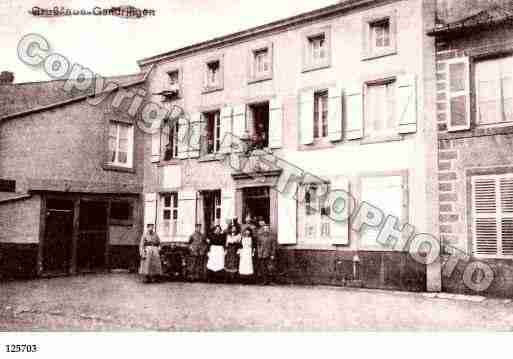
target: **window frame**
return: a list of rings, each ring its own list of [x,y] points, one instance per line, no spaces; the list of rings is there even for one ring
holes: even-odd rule
[[[217,109],[201,112],[201,120],[204,124],[204,130],[205,135],[200,137],[204,138],[203,139],[205,148],[204,152],[200,147],[200,157],[205,156],[209,156],[214,155],[220,152],[221,148],[221,138],[220,140],[221,132],[221,112],[218,108]],[[209,125],[210,115],[212,115],[214,120],[213,129],[213,148],[212,152],[209,152],[208,136],[209,132]]]
[[[304,196],[302,201],[296,200],[297,212],[302,211],[297,217],[298,238],[297,245],[301,246],[316,247],[332,247],[331,234],[330,236],[331,231],[328,225],[328,234],[325,233],[325,225],[330,223],[332,220],[328,214],[323,213],[326,209],[325,203],[328,199],[328,194],[330,190],[331,183],[328,181],[324,182],[303,182],[298,184],[298,190],[303,193]],[[307,198],[309,187],[316,187],[316,192],[324,186],[326,186],[326,196],[319,196],[317,193],[314,198],[315,202],[315,206],[309,206]],[[307,230],[307,225],[309,224],[309,220],[315,222],[316,231],[313,236],[309,236]],[[311,213],[307,213],[311,207]],[[299,218],[304,221],[300,223]]]
[[[460,57],[458,58],[454,58],[446,61],[447,71],[447,118],[447,127],[449,132],[453,132],[458,131],[467,130],[470,128],[471,120],[471,98],[470,94],[471,90],[471,83],[470,81],[471,77],[470,73],[473,72],[470,68],[470,59],[467,57]],[[456,126],[451,125],[452,117],[451,108],[451,104],[452,98],[464,96],[466,97],[466,124]],[[450,69],[452,64],[458,64],[461,63],[465,65],[465,74],[464,78],[465,82],[465,89],[460,91],[454,92],[451,91],[451,71]],[[474,124],[476,119],[474,118]]]
[[[134,223],[134,201],[132,200],[123,200],[119,199],[121,200],[111,200],[110,204],[109,213],[109,225],[123,226],[127,226],[132,227]],[[127,204],[129,207],[129,218],[127,219],[116,219],[111,217],[112,213],[112,206],[114,203],[119,204],[124,203],[122,204]]]
[[[166,71],[167,80],[166,85],[168,86],[172,86],[173,84],[171,81],[171,75],[172,73],[176,73],[178,74],[176,83],[178,87],[178,91],[176,96],[166,98],[171,101],[181,99],[183,96],[183,70],[181,67],[177,67],[167,70]]]
[[[264,42],[251,47],[248,52],[248,84],[264,81],[271,80],[273,77],[273,42]],[[262,51],[267,51],[268,60],[268,65],[269,67],[267,71],[261,72],[256,72],[256,54]]]
[[[178,192],[164,192],[159,194],[159,202],[158,219],[157,223],[158,227],[158,234],[164,237],[176,237],[178,234],[179,214],[178,197]],[[165,211],[170,211],[170,217],[169,219],[170,223],[171,233],[165,233],[163,230],[163,224],[167,219],[164,218]],[[170,205],[168,206],[165,205],[165,200],[168,195],[170,199]]]
[[[216,91],[221,91],[224,87],[224,55],[218,55],[216,56],[212,56],[208,58],[204,61],[204,65],[203,78],[204,76],[203,85],[203,89],[202,93],[205,94]],[[209,65],[217,61],[219,65],[218,74],[218,80],[216,84],[210,84],[208,79],[209,75]]]
[[[174,121],[173,119],[174,125],[174,129],[170,128],[169,124],[165,124],[169,129],[170,133],[166,133],[163,131],[161,131],[161,136],[168,140],[166,142],[161,140],[162,145],[163,143],[161,154],[161,162],[171,162],[179,159],[178,156],[178,134],[179,122],[176,118]],[[169,143],[170,135],[172,133],[173,142],[173,146],[171,158],[166,159],[166,148]]]
[[[393,76],[378,80],[368,81],[364,83],[363,104],[363,134],[362,141],[386,138],[396,138],[398,136],[398,128],[399,124],[397,111],[396,110],[398,98],[397,93],[397,76]],[[386,131],[376,132],[375,131],[369,132],[366,125],[369,120],[368,107],[370,95],[369,94],[369,88],[376,86],[384,86],[387,92],[387,86],[393,84],[394,88],[393,98],[394,102],[392,106],[390,106],[393,112],[393,117],[394,127],[390,128]],[[388,111],[389,100],[388,96],[385,102]]]
[[[362,45],[362,61],[375,59],[378,58],[397,54],[397,12],[396,10],[376,16],[368,16],[363,18]],[[376,48],[372,43],[373,36],[372,34],[373,26],[385,21],[388,21],[389,27],[389,46],[381,48]]]
[[[111,169],[132,170],[134,167],[135,138],[135,132],[133,123],[124,121],[110,120],[107,127],[107,151],[105,166],[107,169]],[[119,141],[120,127],[123,126],[128,126],[128,137],[127,162],[123,163],[116,160],[118,158],[119,148]],[[116,133],[116,143],[115,160],[113,161],[111,160],[110,151],[110,130],[112,124],[116,125],[117,130]]]
[[[313,125],[314,123],[313,134],[314,142],[319,141],[325,141],[329,138],[328,133],[329,127],[328,129],[329,123],[328,119],[329,113],[329,96],[328,89],[322,89],[314,92],[314,110]],[[319,111],[319,105],[323,98],[325,101],[323,112]],[[324,131],[324,126],[325,128],[325,134]]]
[[[331,67],[332,57],[331,34],[331,24],[323,27],[309,30],[302,33],[303,40],[302,57],[302,72],[307,72]],[[310,47],[311,43],[311,39],[313,39],[320,36],[324,36],[324,40],[326,45],[326,57],[318,60],[314,60],[311,56]]]

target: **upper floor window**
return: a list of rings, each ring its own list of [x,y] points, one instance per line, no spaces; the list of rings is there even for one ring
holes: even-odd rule
[[[257,76],[261,76],[265,75],[269,72],[270,68],[269,57],[269,52],[267,48],[259,50],[258,50],[254,52],[254,57],[255,75]]]
[[[316,69],[328,67],[331,63],[331,53],[330,26],[321,29],[310,31],[304,34],[306,40],[304,45],[303,56],[303,71],[308,71]]]
[[[133,140],[134,134],[133,129],[133,125],[125,123],[111,121],[109,128],[109,155],[108,164],[116,166],[127,167],[132,167],[133,163]]]
[[[168,72],[169,82],[170,85],[178,85],[179,83],[179,71],[177,70],[172,71]]]
[[[384,19],[370,24],[371,29],[370,33],[371,39],[371,46],[374,51],[378,51],[384,49],[389,48],[391,44],[390,37],[390,23],[389,19]]]
[[[499,123],[513,122],[513,56],[480,61],[475,64],[476,107],[477,109],[476,122],[478,125],[501,124]]]
[[[179,125],[177,120],[175,121],[169,121],[165,125],[162,132],[162,140],[164,144],[164,161],[169,161],[178,157],[178,127]]]
[[[218,61],[212,61],[207,64],[207,86],[210,87],[214,87],[218,86],[220,77],[220,62]]]
[[[370,84],[367,84],[366,88],[366,92],[364,100],[365,104],[364,125],[364,137],[373,137],[383,135],[389,135],[397,133],[396,113],[395,112],[396,105],[395,101],[396,95],[396,84],[395,80],[388,81]]]
[[[205,63],[204,74],[204,86],[203,93],[207,93],[213,91],[222,90],[224,81],[223,58],[223,54],[218,56],[209,58]]]
[[[254,149],[261,149],[265,148],[269,146],[269,102],[263,102],[261,103],[253,104],[248,107],[249,111],[248,112],[249,117],[248,120],[248,131],[250,135],[251,139],[251,144]]]
[[[328,135],[328,90],[325,90],[314,93],[314,122],[313,135],[314,139],[319,138],[326,138]]]
[[[273,72],[273,45],[270,41],[264,44],[258,42],[256,46],[252,47],[249,52],[248,75],[248,82],[250,83],[264,80],[268,80],[272,78]]]
[[[202,114],[206,132],[204,136],[204,148],[202,152],[208,154],[215,153],[219,152],[221,144],[221,136],[220,111],[213,111],[211,112],[207,112]]]
[[[362,40],[363,48],[362,56],[364,60],[389,55],[395,54],[397,46],[396,42],[396,15],[394,11],[378,18],[374,17],[368,17],[363,19],[363,42]]]

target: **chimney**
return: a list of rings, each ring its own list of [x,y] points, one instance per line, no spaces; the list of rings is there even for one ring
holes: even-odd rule
[[[12,84],[14,81],[14,73],[9,71],[2,71],[0,74],[0,85],[7,84]]]

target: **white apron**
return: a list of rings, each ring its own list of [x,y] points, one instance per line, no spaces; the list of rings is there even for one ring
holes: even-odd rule
[[[243,237],[241,242],[242,246],[240,251],[239,274],[244,275],[252,275],[254,272],[253,266],[252,249],[252,241],[251,237]]]
[[[224,269],[224,258],[225,256],[224,247],[219,245],[212,245],[208,254],[207,270],[208,269],[215,272],[216,272]]]

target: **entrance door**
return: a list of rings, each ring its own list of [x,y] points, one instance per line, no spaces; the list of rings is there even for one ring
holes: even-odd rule
[[[270,200],[269,187],[252,187],[243,189],[243,219],[245,224],[246,218],[250,215],[254,218],[262,217],[264,221],[268,224],[270,224]]]
[[[202,198],[203,212],[203,226],[202,230],[206,231],[208,233],[216,224],[220,224],[221,212],[221,190],[215,190],[211,191],[201,191]]]
[[[45,235],[43,245],[43,272],[49,274],[68,274],[71,263],[71,255],[73,227],[73,201],[69,200],[51,199],[47,199],[46,212]]]
[[[107,221],[107,203],[102,201],[88,201],[81,200],[80,204],[79,221],[79,233],[77,247],[77,270],[80,272],[88,272],[101,270],[105,269],[106,263],[108,222]]]

